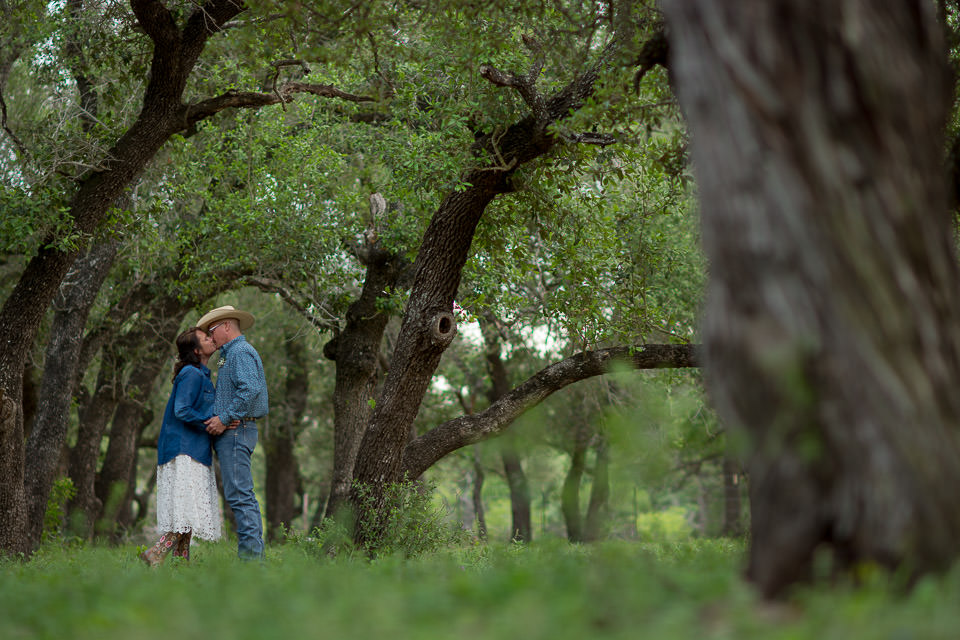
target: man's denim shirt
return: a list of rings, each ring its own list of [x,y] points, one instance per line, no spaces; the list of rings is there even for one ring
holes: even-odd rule
[[[225,344],[220,349],[224,362],[218,369],[214,412],[225,425],[236,419],[264,417],[268,412],[268,395],[262,362],[256,350],[242,335]]]

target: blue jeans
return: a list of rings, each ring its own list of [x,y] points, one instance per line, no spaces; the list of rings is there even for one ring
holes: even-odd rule
[[[238,540],[238,556],[242,559],[259,559],[263,557],[262,523],[259,505],[255,495],[251,467],[251,457],[258,441],[258,434],[255,422],[248,421],[233,429],[227,430],[214,440],[214,446],[220,465],[225,500],[232,510],[235,518]]]

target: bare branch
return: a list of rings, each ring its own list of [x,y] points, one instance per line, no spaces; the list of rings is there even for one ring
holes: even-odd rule
[[[523,75],[503,71],[487,64],[481,65],[479,72],[481,76],[497,86],[515,88],[529,107],[530,107],[537,122],[544,123],[550,120],[544,97],[536,88],[536,82],[543,68],[544,58],[541,45],[531,36],[524,34],[521,39],[534,55],[534,61],[527,73]]]
[[[261,25],[278,20],[286,18],[288,16],[282,12],[248,20],[233,20],[226,22],[221,26],[221,30],[235,29],[242,28],[252,25]]]
[[[294,309],[321,333],[329,331],[335,332],[339,330],[339,326],[336,316],[328,311],[320,304],[309,300],[309,306],[326,312],[327,318],[319,317],[305,304],[299,300],[295,294],[280,281],[268,278],[253,276],[245,276],[241,281],[259,288],[264,291],[279,294],[284,301]]]
[[[593,133],[589,132],[588,133],[574,134],[567,133],[561,135],[566,141],[574,143],[595,145],[602,146],[607,146],[618,142],[617,138],[610,134]]]
[[[288,66],[300,66],[306,75],[307,74],[311,73],[304,60],[288,59],[284,59],[271,63],[275,70],[271,80],[271,85],[273,93],[279,98],[284,111],[286,110],[285,105],[285,101],[277,89],[277,85],[276,83],[282,68]]]
[[[0,125],[2,125],[2,129],[10,138],[16,147],[23,159],[29,158],[29,154],[27,149],[23,143],[8,126],[8,118],[7,107],[2,91],[3,87],[0,85]]]

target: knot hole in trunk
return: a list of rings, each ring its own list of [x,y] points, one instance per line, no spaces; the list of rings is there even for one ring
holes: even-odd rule
[[[443,311],[434,316],[431,325],[431,339],[435,344],[444,348],[450,344],[457,332],[457,326],[455,318],[451,312]]]

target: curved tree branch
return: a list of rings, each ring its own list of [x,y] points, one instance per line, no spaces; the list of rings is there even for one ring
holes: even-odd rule
[[[594,351],[582,352],[545,368],[502,397],[481,413],[462,416],[444,423],[410,442],[404,450],[402,468],[412,479],[418,477],[438,460],[455,450],[498,435],[507,428],[521,415],[557,391],[571,384],[590,377],[609,373],[619,366],[638,370],[660,368],[687,368],[701,366],[699,345],[685,344],[649,344],[635,347],[616,347]]]
[[[247,92],[231,90],[221,95],[185,106],[184,129],[189,129],[198,122],[229,108],[250,108],[255,109],[276,104],[283,104],[291,101],[294,94],[307,93],[323,97],[336,98],[352,102],[371,102],[376,100],[372,97],[355,95],[341,90],[332,85],[295,82],[286,82],[271,93]]]

